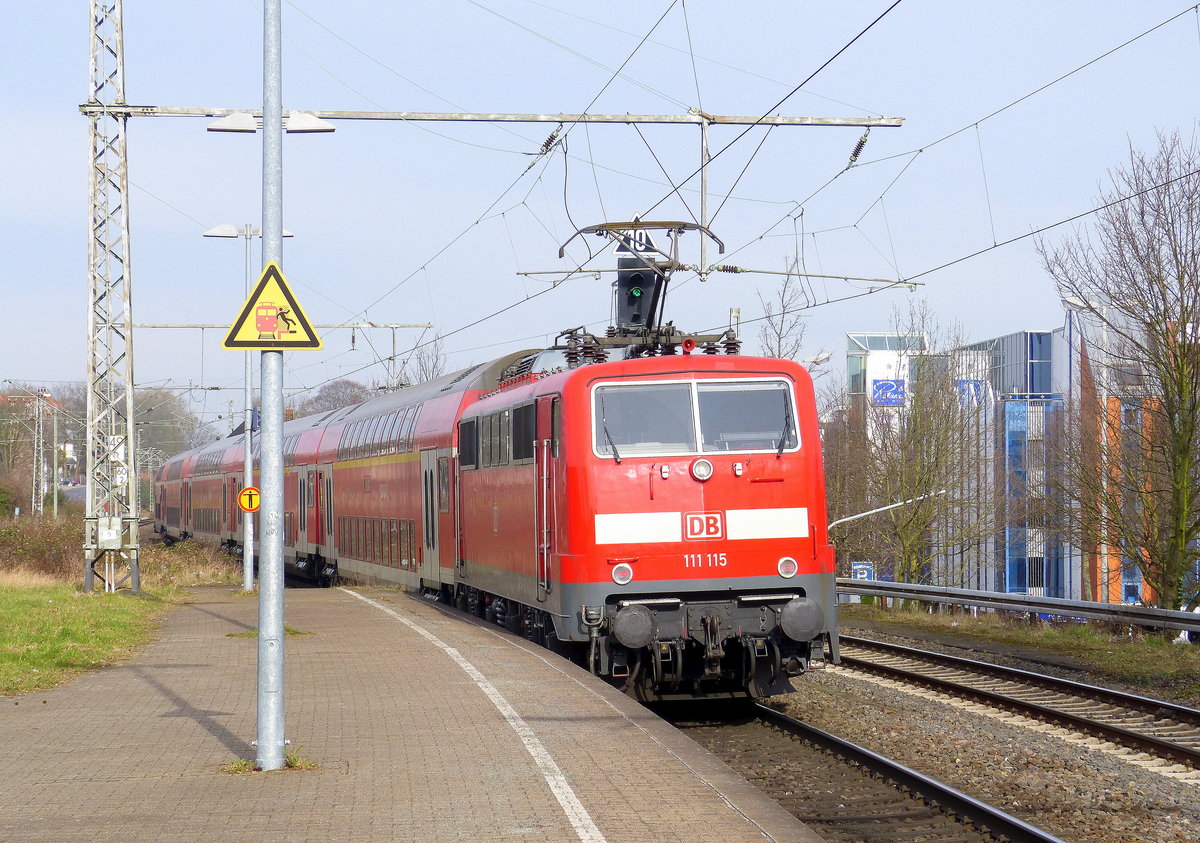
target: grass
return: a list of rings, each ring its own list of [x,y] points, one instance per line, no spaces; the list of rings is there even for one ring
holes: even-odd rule
[[[284,770],[311,771],[319,769],[319,763],[298,754],[302,747],[293,750],[285,750],[284,765]],[[221,766],[219,772],[236,775],[250,773],[263,772],[262,768],[257,766],[255,761],[247,759],[239,759]]]
[[[151,637],[169,603],[153,595],[106,594],[102,592],[85,595],[74,585],[38,579],[28,574],[1,572],[0,577],[0,696],[52,687],[85,670],[96,668],[125,658]]]
[[[0,523],[0,697],[54,687],[83,671],[122,660],[152,638],[167,608],[187,598],[182,588],[188,585],[241,582],[241,563],[221,551],[192,541],[169,546],[145,537],[139,555],[142,591],[135,596],[128,589],[106,594],[99,580],[93,593],[82,594],[82,522],[77,518],[27,518]]]
[[[1099,676],[1141,689],[1148,694],[1163,693],[1200,705],[1200,645],[1173,644],[1169,637],[1096,623],[1030,621],[1024,618],[989,613],[974,617],[967,615],[929,614],[915,609],[896,609],[889,611],[862,604],[839,604],[839,626],[853,626],[856,620],[899,625],[921,631],[942,632],[983,641],[999,642],[1021,650],[1035,650],[1069,656]]]

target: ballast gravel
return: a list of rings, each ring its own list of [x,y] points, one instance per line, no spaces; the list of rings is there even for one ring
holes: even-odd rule
[[[1110,841],[1114,843],[1194,843],[1200,839],[1200,784],[1169,779],[1108,754],[1064,741],[1060,738],[863,679],[842,675],[830,670],[814,670],[793,683],[797,692],[776,698],[773,703],[800,720],[889,757],[1001,809],[1067,841]]]

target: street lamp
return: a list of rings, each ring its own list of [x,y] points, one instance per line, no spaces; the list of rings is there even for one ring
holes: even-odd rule
[[[253,372],[251,351],[244,351],[244,458],[243,487],[253,486],[252,440],[253,398]],[[260,228],[249,224],[240,227],[229,224],[222,224],[205,231],[202,236],[217,238],[234,238],[241,237],[245,239],[245,265],[244,296],[249,299],[253,270],[251,242],[252,238],[261,235]],[[243,516],[243,547],[244,591],[252,591],[254,582],[254,513],[245,512]],[[292,233],[284,229],[283,237],[293,237]]]

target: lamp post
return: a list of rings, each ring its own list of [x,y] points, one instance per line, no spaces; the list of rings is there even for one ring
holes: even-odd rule
[[[822,351],[815,356],[799,359],[800,362],[815,380],[828,372],[827,370],[816,371],[832,359],[832,354],[827,351]]]
[[[244,456],[243,487],[253,486],[253,460],[252,456],[253,434],[253,375],[252,352],[248,350],[244,352]],[[251,240],[261,234],[259,227],[248,224],[241,226],[222,224],[205,231],[203,237],[226,238],[245,238],[245,265],[244,296],[248,299],[253,276]],[[254,584],[254,514],[247,512],[242,515],[244,584],[244,591],[252,591]],[[282,236],[291,237],[291,233],[285,230]]]

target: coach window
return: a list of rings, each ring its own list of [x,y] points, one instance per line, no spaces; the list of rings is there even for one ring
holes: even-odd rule
[[[365,456],[374,456],[378,454],[379,430],[381,418],[375,417],[368,420],[366,424],[367,428],[365,436]]]
[[[458,445],[459,451],[459,467],[465,469],[475,469],[478,465],[478,458],[477,419],[471,419],[460,422],[459,429]]]
[[[404,433],[404,444],[405,450],[409,451],[413,450],[417,427],[417,423],[420,414],[421,406],[419,405],[412,408],[409,421]]]
[[[514,463],[518,463],[531,461],[534,456],[535,424],[535,405],[531,403],[514,408],[512,412],[512,458]]]
[[[384,434],[385,446],[385,453],[390,454],[395,454],[398,449],[398,445],[396,441],[401,415],[399,411],[395,411],[387,417],[388,421]]]
[[[362,421],[355,421],[350,428],[350,438],[348,459],[357,459],[360,455],[359,447],[361,443]]]
[[[396,426],[395,435],[397,452],[403,453],[408,450],[405,443],[405,437],[410,429],[413,416],[413,408],[410,407],[400,411],[398,422]]]
[[[450,482],[449,457],[439,457],[437,461],[439,510],[443,513],[448,513],[450,510]]]
[[[500,464],[505,465],[509,463],[510,455],[511,421],[511,414],[509,410],[504,410],[499,415],[499,460]]]
[[[368,424],[369,420],[362,420],[357,423],[357,427],[355,451],[356,458],[364,458],[367,454],[367,442]]]
[[[408,520],[401,519],[399,522],[399,567],[404,570],[408,570],[409,564],[407,553],[408,533]]]
[[[495,449],[495,445],[493,437],[495,424],[494,423],[495,417],[491,415],[480,418],[480,434],[481,466],[485,467],[493,465],[493,456]]]
[[[387,453],[387,444],[386,433],[391,419],[387,416],[381,416],[376,419],[376,423],[373,427],[372,432],[372,453],[375,455],[382,455]]]

